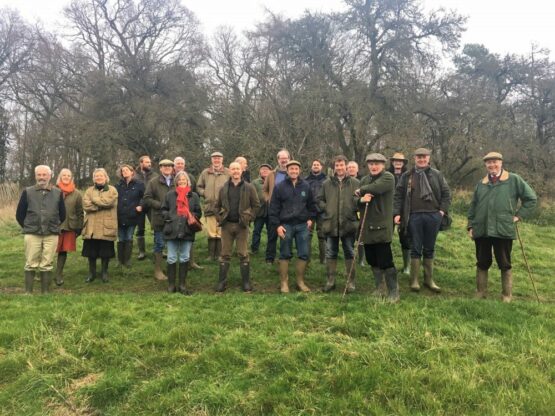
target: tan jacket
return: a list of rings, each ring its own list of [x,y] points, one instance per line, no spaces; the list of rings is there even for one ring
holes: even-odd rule
[[[86,191],[83,197],[83,208],[85,212],[84,228],[82,233],[83,239],[96,239],[114,241],[117,239],[117,208],[118,194],[116,189],[112,186],[106,185],[103,190],[99,190],[94,186],[89,187]]]
[[[269,204],[275,185],[275,181],[276,173],[280,167],[276,167],[273,171],[270,172],[265,181],[263,187],[263,193],[265,201]]]
[[[220,190],[230,177],[228,168],[224,168],[222,172],[214,172],[213,168],[210,167],[203,170],[198,179],[197,184],[197,191],[200,196],[204,198],[204,213],[205,217],[216,215],[216,202],[218,198]]]

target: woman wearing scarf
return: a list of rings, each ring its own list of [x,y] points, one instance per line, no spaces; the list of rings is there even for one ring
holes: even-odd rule
[[[199,196],[191,190],[189,177],[186,172],[182,171],[176,175],[175,180],[176,188],[167,192],[162,208],[162,213],[165,223],[163,231],[164,238],[167,244],[168,253],[167,260],[168,292],[173,293],[178,291],[186,296],[191,293],[185,286],[190,256],[190,251],[195,238],[195,232],[192,228],[191,224],[199,220],[202,214]],[[179,261],[179,287],[177,291],[176,282],[177,264]]]
[[[65,168],[60,171],[57,180],[57,187],[62,191],[66,213],[66,217],[64,221],[60,226],[60,233],[58,241],[57,252],[58,253],[56,275],[56,284],[61,287],[64,283],[63,276],[63,271],[67,257],[67,252],[76,252],[76,237],[80,234],[83,227],[83,211],[82,196],[75,186],[72,173],[69,169]]]
[[[108,282],[108,270],[109,260],[115,256],[114,242],[117,236],[117,209],[118,195],[117,191],[114,187],[109,185],[109,178],[105,169],[101,168],[96,168],[93,173],[93,179],[94,185],[88,188],[85,193],[83,199],[83,206],[85,213],[85,220],[83,234],[83,248],[82,253],[83,257],[88,257],[89,263],[89,274],[85,282],[90,283],[96,279],[96,262],[97,258],[101,258],[102,273],[101,277],[103,282]]]

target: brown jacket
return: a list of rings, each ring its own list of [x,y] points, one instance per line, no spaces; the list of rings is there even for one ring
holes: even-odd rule
[[[271,171],[264,182],[263,189],[263,193],[265,201],[266,201],[269,205],[275,185],[275,180],[277,170],[278,172],[279,167],[275,167],[277,168],[272,171]]]
[[[83,208],[85,212],[84,228],[82,233],[83,239],[98,239],[102,240],[115,241],[117,237],[117,208],[118,194],[116,189],[113,186],[107,185],[100,191],[94,186],[89,187],[86,191],[83,197]]]
[[[74,191],[69,194],[64,198],[64,202],[66,210],[66,217],[64,221],[60,226],[60,230],[70,231],[80,231],[83,227],[83,220],[84,216],[83,209],[82,196],[79,190],[75,189]]]
[[[228,169],[224,167],[222,171],[215,172],[212,166],[211,167],[204,169],[200,175],[197,182],[197,191],[200,196],[204,198],[204,213],[205,217],[217,215],[216,203],[220,190],[223,186],[230,178]]]

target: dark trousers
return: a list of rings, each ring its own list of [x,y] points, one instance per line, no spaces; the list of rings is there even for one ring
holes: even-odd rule
[[[422,257],[430,259],[434,259],[435,244],[441,223],[442,215],[438,212],[419,212],[415,213],[411,213],[409,220],[409,230],[411,237],[412,246],[411,247],[411,257],[420,259]]]
[[[391,243],[376,243],[374,244],[364,244],[365,254],[366,260],[369,265],[374,268],[378,268],[383,270],[388,269],[394,267],[393,256],[391,248]]]
[[[411,246],[410,236],[407,229],[400,226],[397,227],[398,232],[399,240],[401,247],[404,250],[410,250]]]
[[[136,236],[139,237],[144,237],[145,235],[145,231],[146,215],[143,211],[142,213],[140,213],[137,225],[137,229]]]
[[[272,261],[275,259],[277,246],[277,241],[278,237],[277,232],[277,226],[270,225],[267,229],[267,237],[266,256],[266,260]]]
[[[492,249],[499,269],[503,271],[511,269],[511,255],[513,240],[490,237],[485,238],[479,238],[475,239],[476,255],[477,262],[476,264],[479,269],[488,270],[492,264]]]
[[[269,226],[268,219],[267,215],[266,217],[257,217],[254,222],[253,234],[252,235],[251,250],[253,253],[258,251],[260,246],[261,236],[264,226],[266,226],[266,230],[268,235]]]

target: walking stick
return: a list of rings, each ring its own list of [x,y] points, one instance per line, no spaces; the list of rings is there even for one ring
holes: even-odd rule
[[[535,282],[532,276],[531,270],[526,256],[522,240],[520,234],[518,224],[518,222],[515,222],[515,226],[518,239],[521,249],[526,267],[527,267],[528,274],[532,284],[538,303],[541,303],[539,297],[536,287]]]
[[[354,252],[354,256],[346,281],[345,286],[341,300],[342,300],[342,302],[345,297],[347,291],[348,283],[350,280],[353,270],[356,266],[357,256],[358,252],[358,248],[361,240],[363,229],[367,213],[369,202],[366,202],[362,220],[360,225],[360,229]]]

